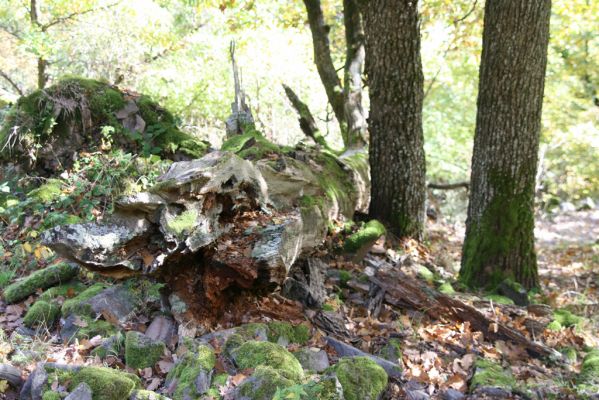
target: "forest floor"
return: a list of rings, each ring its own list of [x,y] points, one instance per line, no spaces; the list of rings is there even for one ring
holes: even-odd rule
[[[504,303],[502,299],[460,290],[455,280],[459,267],[463,225],[430,221],[427,240],[422,244],[411,241],[380,240],[371,249],[365,260],[355,262],[336,252],[342,244],[342,235],[331,236],[316,255],[329,264],[325,284],[328,298],[321,311],[306,310],[298,303],[285,300],[278,293],[254,300],[249,310],[235,318],[226,315],[212,327],[215,332],[242,322],[269,322],[277,319],[310,324],[312,336],[306,346],[326,350],[332,363],[341,354],[330,347],[326,339],[332,324],[337,330],[337,337],[366,353],[380,355],[392,339],[397,340],[399,353],[391,360],[403,370],[401,377],[390,381],[383,398],[389,399],[536,398],[583,398],[577,387],[583,358],[590,348],[599,346],[599,246],[595,240],[599,235],[599,209],[540,218],[536,227],[541,292],[533,301],[551,306],[549,313]],[[541,343],[564,354],[562,361],[533,357],[520,346],[501,340],[490,341],[468,323],[443,317],[434,318],[421,311],[384,303],[376,318],[368,313],[369,291],[365,270],[377,260],[393,264],[394,268],[433,288],[445,288],[444,292],[474,307],[487,317],[519,332],[528,339]],[[169,395],[164,381],[178,358],[173,347],[155,366],[136,370],[126,367],[122,356],[102,358],[89,354],[102,341],[97,336],[66,345],[59,342],[57,326],[27,337],[28,329],[21,329],[24,314],[38,296],[39,292],[12,306],[0,301],[2,340],[0,346],[0,362],[16,366],[26,376],[34,371],[38,362],[45,361],[81,365],[107,365],[113,368],[123,368],[140,376],[145,388]],[[224,399],[231,398],[228,393],[245,378],[244,370],[228,377],[218,389]],[[575,318],[556,328],[545,329],[554,317],[554,310],[569,310]],[[0,398],[18,399],[16,390],[0,379]],[[129,323],[126,330],[145,331],[150,320],[146,317]],[[479,359],[492,360],[500,369],[485,372]],[[80,277],[85,283],[102,279],[87,273]],[[321,326],[324,315],[328,322]]]

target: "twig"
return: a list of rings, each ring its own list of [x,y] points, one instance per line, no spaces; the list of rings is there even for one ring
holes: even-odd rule
[[[1,70],[0,71],[0,76],[6,80],[17,92],[20,96],[23,96],[24,94],[23,90],[12,80],[8,74]]]

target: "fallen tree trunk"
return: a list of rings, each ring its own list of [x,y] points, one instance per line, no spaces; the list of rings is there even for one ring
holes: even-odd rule
[[[231,151],[216,151],[196,160],[174,163],[149,192],[124,197],[117,202],[115,212],[106,222],[69,225],[55,228],[44,233],[42,241],[60,255],[92,270],[116,277],[146,274],[154,275],[167,282],[180,297],[205,312],[218,313],[226,302],[241,289],[271,289],[283,283],[291,266],[305,249],[311,249],[323,241],[330,221],[352,217],[354,210],[365,210],[368,202],[368,168],[366,152],[354,152],[339,156],[309,148],[281,149],[254,132],[234,137],[222,147]]]
[[[554,350],[542,344],[531,341],[518,331],[489,318],[473,307],[455,298],[440,293],[397,270],[389,266],[385,268],[379,268],[374,276],[370,276],[370,281],[385,291],[384,301],[394,306],[405,307],[423,312],[435,319],[446,318],[463,322],[469,322],[473,330],[482,332],[485,338],[492,340],[506,340],[521,346],[531,355],[537,357],[553,356],[559,358],[560,354]]]

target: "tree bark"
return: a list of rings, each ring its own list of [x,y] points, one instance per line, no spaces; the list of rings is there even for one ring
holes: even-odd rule
[[[44,89],[47,83],[48,79],[47,73],[46,71],[48,63],[43,56],[39,56],[37,60],[37,83],[38,89]],[[39,20],[37,8],[37,0],[30,0],[30,20],[33,25],[43,30],[43,28]]]
[[[364,30],[362,16],[355,0],[344,0],[343,4],[344,8],[344,18],[346,45],[346,61],[344,75],[344,87],[343,91],[345,116],[347,120],[347,129],[344,135],[344,142],[347,147],[361,147],[366,145],[366,133],[367,125],[362,104],[362,76],[365,56],[364,41]]]
[[[366,72],[368,76],[371,103],[369,120],[370,138],[369,156],[370,160],[372,185],[370,211],[370,216],[387,222],[396,235],[421,238],[423,233],[425,202],[425,159],[423,147],[422,113],[423,101],[423,77],[420,54],[420,39],[417,1],[370,0],[364,8],[366,39]]]
[[[321,6],[320,0],[304,0],[308,16],[308,19],[313,40],[314,54],[314,60],[320,77],[326,92],[328,100],[339,123],[342,132],[346,131],[347,125],[345,116],[343,90],[340,80],[332,60],[328,35],[330,28],[325,22]]]
[[[300,127],[304,134],[314,140],[314,142],[326,148],[328,148],[326,141],[322,135],[310,110],[307,104],[301,101],[295,92],[287,85],[283,84],[283,87],[286,94],[293,107],[298,114]]]
[[[506,278],[513,279],[528,288],[538,286],[538,279],[534,241],[534,196],[545,72],[546,68],[551,0],[534,0],[523,2],[516,0],[488,0],[485,7],[482,59],[481,57],[477,119],[472,162],[471,189],[460,277],[468,286],[495,286]]]

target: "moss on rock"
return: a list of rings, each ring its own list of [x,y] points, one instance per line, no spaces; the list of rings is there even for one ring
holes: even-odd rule
[[[388,384],[388,377],[384,369],[367,357],[352,357],[350,358],[343,358],[332,368],[343,389],[343,395],[346,400],[377,400]]]
[[[491,294],[484,296],[485,301],[486,300],[492,301],[493,303],[505,305],[513,305],[515,304],[513,300],[504,296],[503,296],[496,294]]]
[[[193,352],[189,351],[180,359],[172,370],[167,374],[167,381],[171,381],[176,380],[176,388],[173,394],[173,398],[178,399],[191,398],[196,392],[196,378],[203,373],[209,374],[215,366],[216,362],[216,357],[211,346],[204,344],[199,344]]]
[[[62,181],[57,179],[48,179],[44,184],[37,188],[30,191],[27,195],[27,197],[40,203],[49,203],[59,198],[62,194]]]
[[[51,328],[59,317],[60,311],[59,307],[56,304],[42,300],[38,300],[28,310],[24,317],[23,322],[26,326],[31,328],[44,327]]]
[[[287,150],[288,150],[269,141],[259,132],[254,130],[251,130],[243,134],[233,136],[225,141],[221,146],[221,150],[226,151],[230,151],[240,156],[241,158],[253,160],[260,159],[269,154],[280,154]]]
[[[353,253],[357,252],[362,249],[373,244],[377,240],[387,232],[383,224],[376,220],[371,220],[356,232],[348,237],[345,241],[344,246],[345,251]]]
[[[242,398],[246,398],[254,400],[270,400],[274,398],[278,390],[292,386],[294,382],[288,378],[278,370],[266,365],[257,366],[252,376],[248,379],[244,380],[238,388],[238,390]]]
[[[309,329],[306,325],[300,324],[294,326],[293,324],[286,322],[275,321],[268,324],[268,340],[275,343],[281,341],[289,343],[305,344],[310,338],[310,333]]]
[[[45,289],[58,283],[68,281],[76,275],[79,269],[76,265],[65,263],[60,263],[34,272],[28,276],[6,287],[4,291],[4,298],[7,303],[13,303],[21,300],[36,292],[37,289]]]
[[[240,369],[255,368],[262,365],[266,365],[275,369],[283,376],[295,382],[299,382],[304,376],[303,370],[299,362],[288,350],[281,346],[271,342],[251,341],[247,341],[232,351],[233,358],[236,364]]]
[[[130,395],[132,396],[128,399],[131,400],[169,400],[169,398],[161,395],[152,391],[144,390],[136,390]]]
[[[447,295],[451,295],[455,294],[455,290],[451,284],[452,283],[447,282],[443,282],[438,288],[438,291],[443,294]]]
[[[82,283],[78,281],[70,282],[57,286],[49,288],[40,295],[39,300],[43,300],[48,301],[53,300],[59,297],[67,298],[76,296],[84,290],[85,290],[86,286]]]
[[[103,367],[85,367],[74,373],[69,385],[69,390],[73,390],[82,382],[86,383],[92,390],[92,396],[93,400],[121,400],[129,398],[133,390],[137,388],[141,388],[141,383],[138,377],[132,374]]]
[[[500,364],[487,360],[479,359],[474,363],[475,371],[470,384],[470,389],[473,390],[479,387],[493,387],[511,390],[516,386],[516,382],[510,371],[503,369]]]
[[[64,302],[61,309],[63,316],[67,316],[71,314],[91,316],[93,315],[93,311],[91,305],[85,301],[90,299],[106,289],[106,285],[100,283],[96,283],[83,291],[76,296]]]
[[[580,379],[588,384],[595,384],[599,385],[599,349],[593,349],[587,353],[583,360],[581,368]]]
[[[119,356],[122,352],[125,346],[125,338],[119,331],[116,334],[107,338],[103,339],[102,343],[97,347],[92,350],[90,354],[93,356],[96,356],[102,359],[106,358],[108,356]]]
[[[61,400],[62,398],[58,392],[52,391],[47,391],[43,393],[42,400]]]
[[[584,321],[584,318],[576,315],[565,309],[559,309],[554,311],[553,315],[554,321],[558,322],[561,326],[566,327],[576,326]]]
[[[153,340],[146,336],[142,333],[134,331],[130,331],[126,333],[125,346],[125,356],[126,364],[129,368],[140,369],[154,366],[154,364],[160,360],[166,348],[165,344],[163,342]]]

